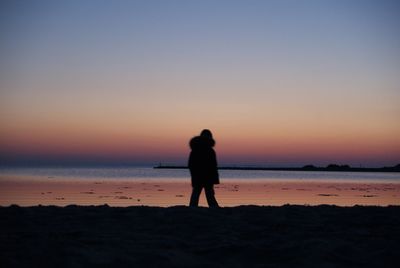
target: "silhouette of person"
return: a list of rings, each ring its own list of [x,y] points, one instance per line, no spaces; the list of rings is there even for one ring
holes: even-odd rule
[[[207,201],[209,207],[219,207],[218,203],[215,197],[214,184],[219,184],[219,176],[217,168],[217,163],[216,154],[213,148],[215,144],[211,131],[207,129],[203,129],[200,136],[193,137],[190,141],[191,152],[189,157],[188,164],[191,176],[192,192],[190,200],[190,207],[197,207],[202,189],[204,188]]]

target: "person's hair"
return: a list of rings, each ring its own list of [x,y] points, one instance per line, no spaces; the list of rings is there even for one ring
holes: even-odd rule
[[[202,129],[200,136],[203,137],[209,138],[213,138],[211,131],[208,129],[204,129],[203,131]]]

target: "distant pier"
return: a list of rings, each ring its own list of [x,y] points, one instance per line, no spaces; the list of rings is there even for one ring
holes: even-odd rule
[[[325,167],[318,167],[311,165],[307,165],[303,167],[259,167],[237,166],[221,166],[217,168],[220,170],[249,170],[258,171],[256,170],[263,171],[313,171],[336,172],[400,172],[400,164],[392,167],[369,168],[367,167],[351,167],[347,165],[338,165],[332,164]],[[154,167],[154,169],[188,169],[188,166],[176,165],[164,165],[160,164]]]

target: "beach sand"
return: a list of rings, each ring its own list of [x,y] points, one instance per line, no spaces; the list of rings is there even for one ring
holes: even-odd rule
[[[398,267],[397,255],[400,250],[400,184],[396,182],[296,180],[226,180],[215,187],[217,198],[223,209],[187,208],[191,187],[188,180],[77,179],[0,176],[0,254],[0,267],[106,267],[117,266],[144,267],[368,267]],[[206,206],[203,194],[199,205]]]
[[[0,255],[1,267],[195,267],[398,267],[398,254],[400,250],[400,206],[377,207],[299,206],[285,206],[278,207],[243,206],[217,209],[193,208],[179,206],[166,208],[141,206],[127,207],[91,206],[87,207],[77,206],[56,207],[52,206],[20,207],[16,206],[0,207],[0,228],[1,232]]]

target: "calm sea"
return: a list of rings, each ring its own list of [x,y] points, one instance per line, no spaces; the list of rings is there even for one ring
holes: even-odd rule
[[[108,179],[112,180],[125,179],[163,179],[167,180],[176,179],[189,180],[190,175],[188,170],[176,169],[154,169],[151,167],[100,167],[92,168],[86,167],[70,168],[72,167],[64,168],[11,168],[1,167],[0,172],[1,176],[23,177],[27,176],[41,178],[46,178],[81,179]],[[348,180],[365,181],[388,182],[400,182],[400,173],[360,172],[321,172],[299,171],[262,171],[240,170],[219,170],[221,179],[234,180],[251,180],[255,179],[278,180]]]

